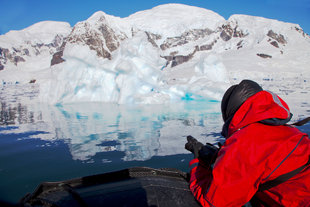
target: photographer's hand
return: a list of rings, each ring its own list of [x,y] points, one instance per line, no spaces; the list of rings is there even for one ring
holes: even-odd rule
[[[204,162],[204,164],[208,166],[214,163],[217,156],[219,149],[213,145],[209,143],[208,143],[205,145],[198,141],[193,137],[191,136],[187,136],[187,142],[185,145],[185,149],[189,150],[190,151],[194,154],[194,158],[199,158],[200,160]]]
[[[213,165],[216,159],[219,150],[220,149],[209,143],[208,143],[202,147],[199,151],[199,159],[203,161],[207,166]]]
[[[195,138],[189,135],[188,137],[187,135],[187,143],[185,145],[185,149],[186,149],[194,154],[194,158],[198,158],[199,156],[199,151],[203,146],[203,144],[195,139]]]

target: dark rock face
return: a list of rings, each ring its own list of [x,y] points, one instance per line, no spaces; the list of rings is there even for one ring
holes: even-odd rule
[[[306,33],[301,29],[297,27],[295,27],[295,29],[298,33],[302,34],[303,37],[307,37],[310,38],[309,34]]]
[[[267,34],[267,36],[268,36],[275,40],[281,44],[285,44],[288,42],[284,39],[286,38],[281,34],[278,34],[274,32],[271,30],[269,30]]]
[[[101,42],[97,35],[88,34],[84,34],[80,36],[77,36],[69,37],[68,42],[73,43],[71,44],[79,43],[83,45],[88,45],[90,49],[96,51],[98,57],[101,57],[111,59],[111,54],[105,49],[104,49],[102,41]]]
[[[241,30],[239,30],[238,26],[235,26],[233,29],[232,26],[229,24],[225,25],[222,25],[222,30],[220,34],[220,36],[224,41],[228,41],[233,37],[238,38],[242,38],[246,36]]]
[[[256,55],[262,58],[272,58],[272,56],[265,54],[259,53]]]
[[[53,54],[51,62],[51,66],[61,63],[65,61],[62,57],[63,56],[63,52],[65,48],[66,42],[63,42],[61,46],[60,47],[59,51]]]
[[[221,40],[228,41],[232,38],[232,34],[230,30],[223,30],[220,35],[220,37],[223,39]]]
[[[120,41],[125,38],[118,38],[112,29],[103,23],[99,26],[97,31],[93,28],[86,22],[78,24],[74,27],[71,33],[65,40],[62,44],[59,50],[55,53],[53,55],[51,62],[51,66],[57,64],[61,63],[65,61],[62,57],[63,56],[63,52],[67,43],[76,44],[86,45],[92,50],[96,51],[97,56],[111,60],[112,58],[111,52],[112,52],[118,48],[120,44]],[[81,33],[80,34],[78,30],[82,28],[85,32]]]
[[[112,52],[119,48],[121,42],[128,37],[124,33],[120,35],[116,35],[112,28],[108,26],[105,22],[106,21],[104,16],[101,16],[95,29],[94,27],[87,22],[83,22],[79,23],[74,27],[69,36],[65,39],[60,48],[55,54],[54,52],[51,62],[51,66],[57,64],[64,62],[65,60],[62,58],[64,49],[68,43],[73,44],[85,45],[89,47],[90,50],[94,50],[98,57],[105,58],[111,60],[112,58]],[[151,40],[151,34],[150,37]],[[60,42],[54,42],[59,43]]]
[[[55,53],[55,51],[59,51],[62,49],[61,46],[62,45],[65,38],[61,36],[57,35],[56,35],[54,39],[51,43],[40,43],[34,44],[30,42],[32,41],[27,41],[22,44],[19,46],[8,48],[1,48],[0,46],[0,63],[2,66],[2,70],[4,69],[6,64],[10,62],[17,66],[18,64],[22,62],[26,62],[27,57],[32,57],[40,55],[43,52],[51,55]],[[63,55],[56,52],[58,54],[55,56],[56,60],[53,60],[54,63],[58,61],[57,58],[61,57]]]
[[[167,61],[166,66],[170,64],[171,62],[171,67],[174,67],[183,63],[187,62],[191,59],[193,58],[194,54],[198,51],[198,47],[196,47],[196,49],[190,54],[185,56],[183,55],[176,55],[172,54],[169,56],[163,56]]]
[[[113,30],[106,25],[102,25],[99,29],[101,32],[105,41],[106,45],[110,52],[112,52],[118,48],[120,44],[117,37],[116,36]]]
[[[63,55],[63,51],[58,51],[60,52],[56,52],[53,56],[51,62],[51,66],[61,63],[65,61],[62,57]]]
[[[13,60],[14,64],[16,65],[20,62],[25,62],[25,59],[23,57],[19,56],[15,56]]]
[[[155,41],[160,39],[163,38],[159,35],[154,34],[149,32],[145,32],[147,36],[148,41],[155,47],[158,48],[158,46]]]
[[[6,58],[4,52],[5,49],[0,47],[0,70],[3,70],[4,69],[4,65],[2,64],[6,64]]]
[[[204,45],[199,46],[198,51],[212,50],[213,46],[217,43],[217,40],[214,40],[212,43]]]
[[[128,38],[124,35],[120,37],[116,36],[115,33],[112,28],[111,28],[107,25],[103,23],[98,27],[98,31],[91,27],[90,24],[86,22],[76,25],[73,29],[73,30],[67,39],[67,43],[68,42],[72,44],[77,44],[86,45],[92,50],[96,51],[98,57],[106,58],[110,60],[112,59],[112,57],[111,52],[115,51],[120,45],[120,41],[125,40],[123,39]],[[81,33],[77,32],[82,27],[85,32]]]
[[[213,44],[206,44],[208,45],[203,45],[199,47],[199,51],[212,50]]]
[[[237,45],[237,49],[239,49],[243,47],[242,42],[243,44],[243,40],[242,40],[238,42]]]
[[[11,49],[14,51],[10,51],[9,49],[5,48],[0,48],[0,63],[2,66],[2,67],[0,66],[0,68],[4,69],[4,65],[9,61],[13,63],[16,65],[21,62],[25,62],[25,60],[22,56],[22,51],[15,48]]]
[[[270,43],[270,44],[277,48],[279,48],[278,42],[277,41],[273,41],[271,42]]]
[[[28,56],[30,56],[30,53],[28,49],[23,49],[23,53],[21,54]]]
[[[185,56],[181,56],[182,55],[178,56],[174,56],[172,59],[171,67],[174,67],[181,64],[186,62],[190,60],[193,56],[189,55]]]
[[[1,56],[5,59],[11,59],[12,57],[11,53],[10,53],[9,49],[5,48],[1,48]]]
[[[160,45],[160,48],[163,50],[169,49],[170,48],[184,45],[190,42],[197,41],[195,40],[201,39],[213,33],[214,32],[209,29],[195,29],[183,33],[181,36],[174,37],[170,37],[165,40],[163,44]]]

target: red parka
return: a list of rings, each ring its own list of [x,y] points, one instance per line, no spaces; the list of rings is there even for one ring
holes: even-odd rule
[[[218,154],[217,158],[213,167],[204,166],[202,162],[200,164],[198,159],[192,160],[190,164],[192,168],[190,182],[190,189],[198,201],[204,206],[214,206],[218,207],[225,206],[241,206],[249,202],[254,195],[262,201],[268,206],[287,206],[291,207],[298,206],[310,206],[310,168],[309,166],[292,178],[268,190],[258,192],[259,185],[276,178],[279,176],[292,171],[304,165],[308,162],[310,154],[310,141],[308,135],[301,132],[293,126],[287,125],[273,126],[260,123],[260,121],[273,118],[281,120],[286,119],[290,116],[290,111],[286,103],[276,95],[267,91],[260,91],[246,100],[237,111],[234,115],[228,127],[228,137]]]

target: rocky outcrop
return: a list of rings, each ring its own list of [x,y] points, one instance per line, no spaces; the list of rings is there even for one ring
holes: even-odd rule
[[[229,41],[232,37],[233,32],[230,27],[226,26],[223,25],[223,29],[220,35],[221,39],[225,41]]]
[[[265,54],[261,53],[259,53],[256,55],[262,58],[266,58],[264,59],[268,58],[272,58],[272,56],[270,55]]]
[[[0,55],[1,59],[5,61],[5,63],[7,59],[11,59],[12,57],[11,53],[10,53],[9,49],[5,48],[0,48]]]
[[[305,33],[302,29],[295,26],[295,29],[298,33],[302,34],[303,37],[307,37],[310,38],[309,34]]]
[[[105,58],[111,59],[111,55],[107,48],[105,47],[104,46],[103,41],[101,41],[101,35],[98,33],[94,31],[87,31],[86,33],[79,35],[74,35],[74,34],[68,37],[68,42],[74,44],[78,44],[85,45],[89,46],[90,49],[96,51],[97,55],[97,56]]]
[[[25,59],[21,56],[24,55],[25,55],[25,50],[22,51],[15,48],[13,48],[11,52],[8,48],[0,48],[0,64],[1,64],[0,68],[4,69],[4,65],[9,61],[16,65],[21,62],[25,62]]]
[[[112,52],[118,48],[120,44],[120,41],[124,39],[121,37],[117,37],[114,32],[113,29],[108,26],[104,24],[99,27],[99,31],[100,31],[102,35],[106,46],[110,52]]]
[[[90,49],[96,51],[98,57],[106,58],[110,60],[112,59],[111,53],[117,49],[120,45],[121,41],[127,38],[126,35],[117,36],[111,27],[104,23],[105,18],[103,16],[100,21],[104,22],[98,22],[101,23],[94,28],[90,23],[86,22],[88,21],[79,23],[73,28],[73,30],[67,39],[67,42],[73,44],[87,45]],[[59,52],[56,56],[62,55]]]
[[[273,41],[271,42],[270,43],[270,44],[277,48],[279,48],[279,45],[277,41]]]
[[[160,35],[154,34],[149,32],[145,32],[147,36],[148,41],[155,47],[158,48],[158,44],[157,46],[156,41],[162,38]]]
[[[64,41],[59,49],[59,51],[53,54],[51,62],[51,66],[61,63],[65,61],[62,57],[63,57],[63,53],[65,48],[66,42],[67,41]]]
[[[167,60],[166,66],[168,66],[171,62],[171,67],[174,67],[183,63],[187,62],[191,59],[193,58],[194,54],[198,51],[198,47],[196,47],[194,51],[188,55],[175,55],[175,53],[173,53],[169,56],[161,56]]]
[[[182,46],[190,42],[193,42],[203,38],[213,33],[214,32],[209,29],[194,29],[196,30],[192,30],[185,32],[180,36],[174,37],[170,37],[165,40],[160,46],[161,49],[164,50],[175,47],[180,46]]]
[[[274,32],[271,30],[269,30],[267,34],[267,36],[268,36],[273,39],[280,43],[280,44],[284,44],[283,45],[287,43],[287,41],[286,41],[284,36],[282,34],[278,34]]]
[[[13,63],[16,65],[21,62],[25,62],[25,59],[23,57],[19,56],[15,56],[13,60]]]
[[[78,23],[73,29],[72,31],[60,48],[60,50],[53,54],[51,62],[51,66],[57,64],[64,62],[63,55],[67,43],[74,44],[85,45],[89,47],[90,50],[95,50],[98,57],[105,58],[111,60],[112,58],[111,53],[117,49],[120,45],[120,42],[127,38],[126,35],[117,36],[111,27],[106,24],[104,16],[101,16],[98,23],[95,27],[88,22],[87,21]]]
[[[243,33],[244,32],[237,27],[239,26],[235,26],[234,28],[229,24],[225,25],[222,25],[221,31],[222,30],[220,34],[221,39],[227,42],[228,41],[232,38],[234,37],[237,38],[242,38],[246,36],[247,36],[247,35]]]
[[[17,46],[9,48],[1,48],[0,46],[0,64],[1,64],[0,68],[3,70],[8,63],[11,63],[17,66],[22,62],[26,62],[28,58],[33,57],[31,58],[36,57],[40,58],[41,55],[48,56],[56,53],[59,54],[62,49],[61,45],[62,45],[65,39],[65,38],[59,35],[56,35],[53,41],[49,43],[34,43],[30,41],[26,41],[22,44],[19,46]],[[55,62],[55,60],[52,61]]]
[[[199,47],[198,51],[201,51],[212,50],[213,46],[217,43],[217,40],[214,40],[212,43],[199,46],[198,49]]]
[[[241,49],[243,46],[243,40],[242,40],[238,42],[236,46],[237,46],[237,49]]]
[[[51,62],[51,66],[61,63],[65,61],[62,57],[63,57],[63,50],[60,51],[55,53],[52,58]]]

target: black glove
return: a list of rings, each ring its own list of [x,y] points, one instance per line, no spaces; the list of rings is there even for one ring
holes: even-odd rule
[[[216,160],[219,149],[213,145],[209,143],[208,143],[202,147],[199,151],[199,159],[203,161],[207,166],[214,164],[215,160]]]
[[[187,143],[185,145],[185,149],[186,149],[194,154],[194,158],[198,158],[199,156],[199,151],[203,146],[203,144],[191,136],[187,136]]]
[[[219,149],[211,144],[209,143],[208,143],[205,145],[204,145],[191,136],[187,136],[187,142],[185,145],[185,149],[189,150],[190,151],[194,154],[194,158],[198,158],[202,161],[208,166],[214,163],[216,159]]]

